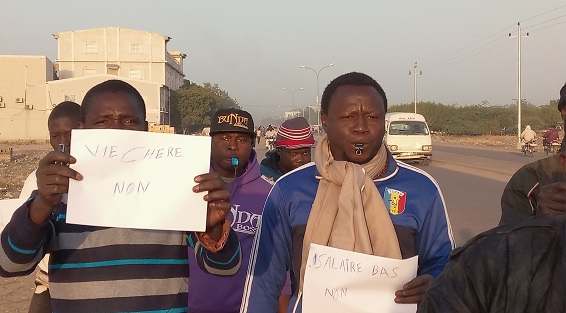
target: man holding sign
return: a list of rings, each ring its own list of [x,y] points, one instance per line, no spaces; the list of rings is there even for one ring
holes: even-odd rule
[[[274,186],[266,202],[256,252],[252,259],[241,312],[254,313],[275,312],[280,288],[283,284],[287,269],[291,272],[293,294],[289,312],[301,312],[303,290],[308,284],[304,277],[311,244],[316,244],[393,259],[408,258],[418,255],[418,276],[404,284],[403,289],[390,294],[390,300],[402,304],[415,304],[421,301],[434,276],[442,271],[453,248],[451,232],[441,192],[435,181],[423,171],[394,160],[383,142],[387,101],[385,93],[379,84],[369,76],[359,73],[348,73],[337,78],[328,85],[322,96],[322,123],[327,134],[315,147],[315,163],[308,164],[281,177]],[[367,303],[355,303],[347,296],[336,303],[362,305]],[[345,261],[332,266],[350,268],[350,264]],[[381,304],[369,302],[377,313]],[[365,312],[360,309],[350,309],[346,312]],[[326,281],[333,281],[333,277],[327,276]]]
[[[53,311],[59,313],[74,312],[187,312],[187,279],[188,273],[185,234],[181,232],[97,227],[66,224],[66,205],[61,202],[63,194],[68,191],[70,179],[81,181],[84,176],[65,165],[75,163],[76,159],[66,153],[52,152],[41,160],[37,173],[38,189],[26,203],[17,210],[1,235],[0,272],[2,276],[16,276],[30,274],[44,254],[51,252],[49,275]],[[225,218],[230,209],[228,192],[216,174],[205,174],[193,178],[197,184],[192,190],[198,193],[205,192],[204,200],[208,202],[206,232],[195,234],[199,241],[200,256],[205,270],[218,269],[214,273],[220,275],[230,272],[240,264],[239,242]],[[95,129],[117,129],[147,131],[145,104],[142,97],[135,88],[123,81],[110,80],[93,87],[84,97],[81,109],[84,128]],[[155,207],[155,214],[159,214],[159,208]]]

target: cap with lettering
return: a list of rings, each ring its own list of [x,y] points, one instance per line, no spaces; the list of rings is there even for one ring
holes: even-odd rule
[[[255,136],[254,122],[251,114],[246,111],[238,109],[231,108],[229,109],[223,109],[219,110],[215,113],[211,122],[210,134],[211,136],[218,133],[225,132],[233,132],[250,134],[251,136]]]

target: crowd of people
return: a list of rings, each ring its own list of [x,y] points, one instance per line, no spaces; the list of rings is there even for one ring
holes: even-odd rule
[[[118,129],[148,131],[144,100],[136,89],[124,81],[111,80],[98,84],[89,90],[80,104],[63,102],[52,110],[47,125],[53,150],[43,158],[25,184],[21,194],[26,200],[1,232],[0,275],[6,277],[29,275],[39,266],[36,291],[29,312],[85,312],[298,313],[302,311],[304,277],[308,252],[311,243],[367,254],[398,259],[419,256],[417,276],[390,296],[398,304],[418,304],[418,312],[565,312],[566,228],[566,143],[562,143],[561,152],[522,167],[509,181],[502,196],[500,226],[476,237],[456,250],[443,194],[435,179],[420,169],[395,160],[383,141],[388,102],[385,91],[373,78],[362,73],[352,72],[336,77],[324,90],[321,101],[321,120],[324,133],[315,143],[312,126],[303,118],[292,118],[279,126],[255,127],[252,114],[239,109],[223,109],[214,113],[206,133],[211,139],[210,171],[194,178],[194,192],[203,193],[207,206],[206,232],[184,232],[95,227],[66,223],[66,201],[70,180],[83,180],[82,175],[68,166],[77,160],[69,154],[72,129]],[[562,88],[558,109],[566,120],[566,85]],[[263,137],[268,151],[260,164],[256,150]]]

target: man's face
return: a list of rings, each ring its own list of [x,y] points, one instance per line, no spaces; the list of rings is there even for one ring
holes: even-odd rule
[[[234,177],[234,168],[231,161],[232,157],[237,157],[239,160],[239,164],[236,171],[240,172],[243,171],[247,166],[253,147],[252,139],[250,135],[245,133],[231,132],[223,132],[212,135],[212,145],[211,150],[212,160],[214,167],[219,173],[221,176],[228,177]]]
[[[321,119],[329,140],[331,151],[335,160],[340,161],[347,161],[359,164],[364,164],[371,160],[377,153],[381,147],[384,133],[385,115],[384,100],[380,94],[373,88],[369,86],[356,86],[347,85],[338,87],[331,99],[327,114],[322,114]],[[355,144],[362,147],[361,154],[356,154]]]
[[[135,103],[135,99],[122,92],[105,92],[94,97],[89,110],[84,118],[84,128],[89,129],[121,129],[128,130],[147,131],[147,123],[139,106]]]
[[[60,144],[64,145],[67,152],[70,147],[71,139],[71,130],[74,129],[80,128],[81,125],[79,121],[74,120],[69,117],[60,117],[52,119],[48,123],[48,128],[50,136],[50,143],[53,149],[57,151]]]
[[[311,148],[290,149],[286,149],[282,148],[283,149],[278,149],[278,153],[280,158],[279,162],[279,166],[283,173],[286,173],[310,162],[311,160]]]

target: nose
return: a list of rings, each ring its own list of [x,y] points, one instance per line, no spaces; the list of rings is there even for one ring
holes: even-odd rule
[[[235,138],[230,138],[228,141],[228,148],[230,151],[234,151],[237,150],[237,139]]]
[[[354,131],[357,133],[361,133],[361,134],[369,132],[368,131],[368,122],[366,118],[362,115],[355,117],[354,127]]]
[[[124,129],[123,125],[119,119],[112,119],[107,122],[107,128],[112,129]]]

